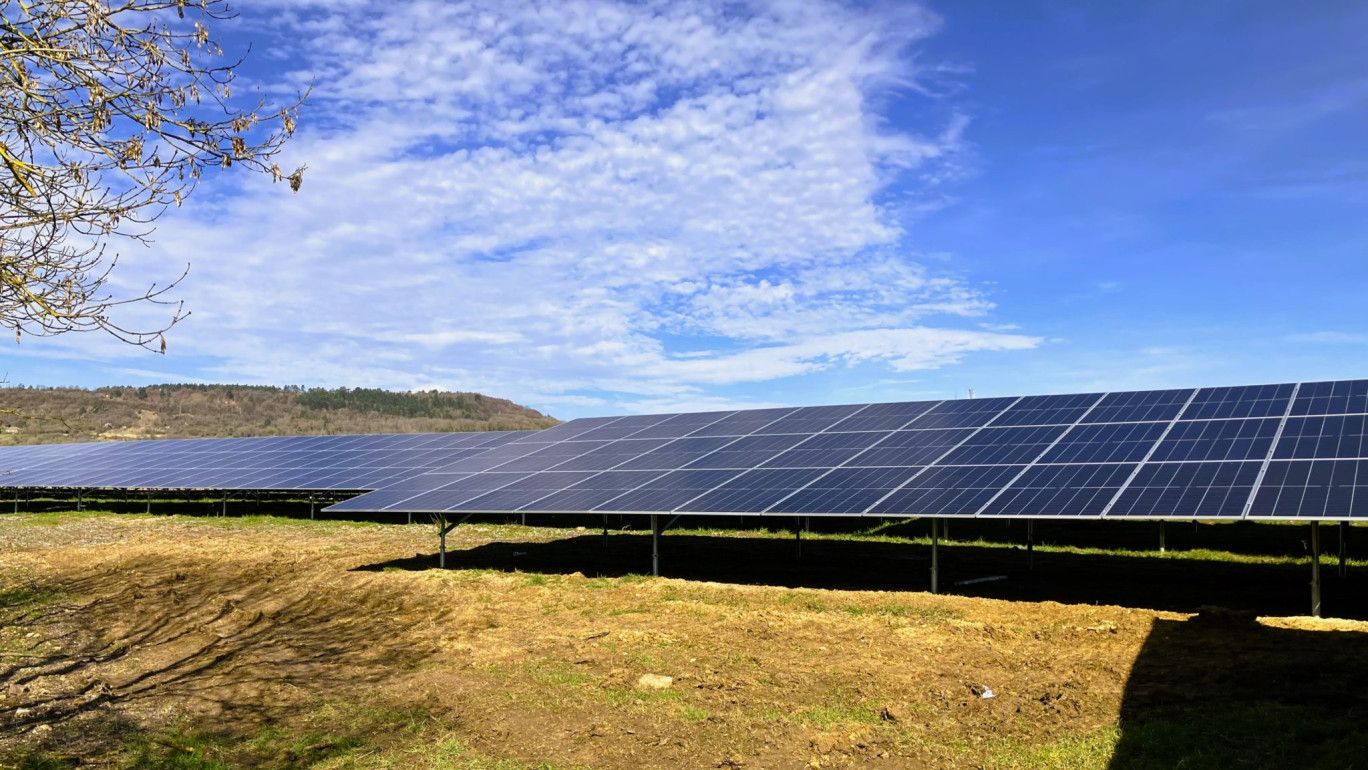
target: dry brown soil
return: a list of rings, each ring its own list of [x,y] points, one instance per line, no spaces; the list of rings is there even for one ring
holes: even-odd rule
[[[129,767],[131,744],[200,729],[228,739],[222,766],[299,767],[496,767],[699,768],[1096,766],[1124,741],[1123,712],[1241,694],[1239,681],[1258,688],[1314,686],[1329,708],[1363,708],[1368,622],[1301,619],[1255,622],[1238,614],[1191,619],[1187,613],[895,591],[794,588],[663,578],[595,577],[595,549],[649,567],[649,538],[616,534],[605,550],[596,533],[489,525],[464,525],[451,534],[449,570],[435,570],[433,527],[101,515],[52,521],[0,516],[0,590],[12,598],[0,638],[0,757],[48,756],[83,766]],[[262,735],[339,728],[338,714],[360,708],[419,714],[423,723],[355,737],[356,751],[305,746],[282,751]],[[571,569],[536,549],[569,542]],[[667,689],[645,689],[638,681],[649,673],[673,678]],[[820,560],[824,544],[809,544],[803,561]],[[364,733],[367,720],[352,716],[352,727]]]

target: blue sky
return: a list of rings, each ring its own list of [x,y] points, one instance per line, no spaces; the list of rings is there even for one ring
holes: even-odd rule
[[[244,84],[282,95],[310,81],[315,87],[286,160],[310,166],[300,194],[235,174],[218,175],[161,221],[153,248],[123,247],[119,278],[128,287],[192,270],[178,292],[194,315],[171,332],[165,357],[78,334],[12,346],[4,363],[11,383],[88,386],[184,381],[475,390],[520,401],[561,417],[719,407],[852,402],[1137,388],[1368,377],[1368,58],[1362,55],[1368,8],[1361,3],[1007,3],[663,2],[447,3],[298,0],[287,5],[249,0],[225,34],[227,46],[254,45]]]

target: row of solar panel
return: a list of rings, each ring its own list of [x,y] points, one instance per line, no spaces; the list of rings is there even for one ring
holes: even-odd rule
[[[173,440],[12,447],[0,449],[0,487],[53,487],[220,490],[366,490],[375,489],[529,435],[527,431],[426,434],[396,434]]]
[[[1368,409],[1368,381],[1200,389],[625,417],[575,421],[522,439],[334,507],[347,510],[743,513],[974,516],[1114,516],[1227,518],[1245,515],[1276,517],[1368,515],[1368,477],[1356,474],[1368,451],[1364,439],[1368,413],[1342,414],[1343,410]],[[1259,495],[1253,492],[1266,467]]]

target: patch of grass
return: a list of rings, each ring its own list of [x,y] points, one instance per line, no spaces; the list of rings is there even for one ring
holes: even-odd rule
[[[705,710],[693,706],[685,705],[680,715],[687,721],[696,723],[706,721],[710,718],[710,714]]]
[[[848,704],[830,704],[799,711],[786,716],[794,724],[815,726],[824,729],[829,729],[837,725],[854,724],[879,724],[881,720],[878,711],[864,706]]]
[[[1042,747],[1014,741],[997,743],[990,746],[988,766],[1005,770],[1090,770],[1107,767],[1112,758],[1122,731],[1114,727],[1109,727],[1079,736],[1070,736]]]
[[[868,607],[864,607],[856,605],[848,605],[841,608],[846,613],[856,617],[867,616],[898,618],[912,618],[930,622],[942,622],[961,618],[963,613],[948,607],[910,605],[902,603],[887,603]]]
[[[1311,706],[1262,703],[1185,709],[1126,726],[1120,733],[1112,762],[1113,766],[1145,770],[1176,767],[1219,770],[1231,767],[1279,768],[1284,767],[1358,767],[1368,755],[1368,733],[1362,729],[1362,717],[1350,711]]]
[[[67,593],[50,586],[29,585],[27,586],[18,586],[0,590],[0,610],[31,610],[54,603],[66,597]]]

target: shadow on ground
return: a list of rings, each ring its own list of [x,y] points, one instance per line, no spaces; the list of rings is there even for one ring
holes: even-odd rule
[[[1157,620],[1128,677],[1121,707],[1121,737],[1109,766],[1115,770],[1138,768],[1341,768],[1360,767],[1368,753],[1368,730],[1364,730],[1364,715],[1368,713],[1368,633],[1278,628],[1257,624],[1251,615],[1208,610],[1191,621]]]
[[[38,583],[0,592],[0,766],[68,768],[63,757],[104,757],[111,752],[151,757],[192,740],[214,746],[262,731],[320,707],[297,693],[329,693],[340,702],[362,698],[367,689],[425,661],[435,650],[400,632],[424,619],[394,611],[403,598],[381,589],[338,597],[298,579],[298,569],[283,563],[188,562],[148,557],[93,567],[87,576],[58,585]],[[222,725],[225,732],[201,731],[196,736],[148,737],[128,714],[144,714],[154,723],[167,702],[182,704],[184,714],[199,724]],[[371,625],[330,623],[355,611],[358,603],[384,612],[382,624],[395,631],[378,639]],[[296,759],[278,766],[309,766],[305,759],[323,759],[352,739],[343,738],[296,751]],[[163,766],[138,759],[133,767]]]
[[[940,546],[941,592],[1012,600],[1111,605],[1189,612],[1208,604],[1276,616],[1310,614],[1310,565],[1262,564],[1145,556],[1099,555],[1035,551],[1032,566],[1024,549],[957,543]],[[661,540],[661,574],[666,577],[711,582],[846,590],[924,591],[929,589],[930,548],[924,545],[856,540],[804,540],[800,557],[796,541],[766,537],[665,534]],[[606,543],[601,535],[581,535],[545,542],[488,543],[471,549],[447,551],[446,568],[613,577],[651,572],[651,545],[649,535],[613,533]],[[1323,569],[1323,612],[1330,616],[1368,620],[1368,573],[1353,569],[1342,579],[1328,562]],[[360,570],[423,570],[437,567],[437,555],[433,554],[363,566]],[[959,585],[983,578],[1003,578]]]

